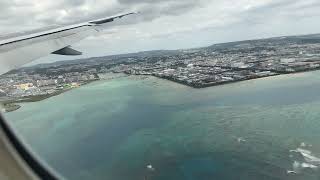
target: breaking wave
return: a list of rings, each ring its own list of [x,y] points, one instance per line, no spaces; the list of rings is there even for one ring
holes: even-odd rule
[[[301,143],[300,147],[296,148],[298,149],[290,150],[290,156],[294,161],[292,165],[293,170],[289,170],[286,172],[291,173],[296,173],[296,174],[300,173],[304,170],[307,169],[318,170],[320,167],[320,158],[315,156],[312,152],[311,150],[306,149],[306,147],[312,147],[312,145],[306,145],[305,143]]]

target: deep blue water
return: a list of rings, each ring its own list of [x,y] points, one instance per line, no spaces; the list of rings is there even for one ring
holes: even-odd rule
[[[195,89],[167,81],[154,78],[127,77],[105,81],[96,82],[43,101],[34,103],[25,103],[20,110],[5,114],[23,139],[50,165],[68,179],[163,180],[210,180],[214,179],[233,180],[240,179],[249,180],[254,179],[261,180],[294,179],[309,180],[320,179],[320,175],[317,167],[320,163],[317,158],[320,154],[320,71],[302,74],[281,76],[255,80],[202,89]],[[289,152],[298,148],[307,150],[313,161],[308,161],[301,152]],[[306,163],[314,168],[303,168],[296,165]],[[288,174],[287,170],[295,170],[298,174]],[[146,167],[152,164],[153,170]]]

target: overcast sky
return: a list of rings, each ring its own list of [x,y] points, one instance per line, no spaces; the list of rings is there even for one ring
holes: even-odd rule
[[[64,24],[108,16],[124,12],[140,11],[141,14],[125,18],[107,25],[104,31],[93,37],[88,38],[75,45],[74,48],[83,51],[84,55],[76,58],[115,54],[160,49],[173,49],[199,47],[221,42],[277,36],[299,34],[320,33],[320,0],[314,0],[164,0],[160,1],[146,0],[0,0],[0,34],[23,31],[58,24]],[[42,63],[54,60],[71,59],[52,55],[47,58],[41,58]]]

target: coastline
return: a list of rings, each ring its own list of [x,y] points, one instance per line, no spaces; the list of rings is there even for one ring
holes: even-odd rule
[[[81,82],[80,86],[78,87],[67,88],[62,90],[57,91],[51,94],[40,95],[32,96],[27,96],[22,98],[12,99],[8,100],[0,101],[0,106],[2,103],[2,111],[4,111],[6,113],[12,112],[17,110],[21,108],[22,106],[18,103],[24,103],[37,102],[42,101],[61,94],[65,93],[74,89],[82,87],[94,82],[104,80],[112,80],[112,79],[124,77],[125,76],[117,76],[119,75],[114,76],[114,74],[107,74],[111,77],[91,80],[89,81]],[[128,75],[121,73],[114,73],[117,74],[122,74],[126,76]]]
[[[110,80],[118,77],[110,77],[112,78],[108,78],[98,79],[90,81],[84,82],[78,87],[74,87],[65,89],[58,91],[55,92],[51,94],[32,96],[23,97],[23,98],[7,100],[0,103],[2,103],[4,112],[12,112],[17,110],[21,108],[21,105],[18,104],[21,103],[38,102],[62,94],[71,90],[77,88],[84,86],[96,81],[106,80]],[[204,84],[197,84],[187,83],[184,81],[180,81],[176,79],[167,77],[160,77],[153,75],[147,75],[150,76],[155,77],[161,79],[166,80],[186,86],[197,89],[200,89],[210,87],[218,86],[236,83],[239,82],[247,81],[251,80],[268,78],[286,75],[290,75],[301,74],[314,71],[319,71],[319,69],[312,69],[312,70],[287,73],[276,74],[257,77],[251,77],[243,79],[219,82]],[[127,76],[139,76],[141,75],[124,74]],[[117,74],[123,74],[121,73],[114,73]],[[118,76],[121,77],[125,77],[123,76]]]
[[[291,76],[310,72],[319,71],[320,71],[320,69],[317,68],[317,69],[306,70],[302,71],[291,72],[283,73],[279,73],[271,75],[262,76],[256,77],[249,77],[242,79],[225,81],[221,82],[216,82],[204,84],[188,83],[185,81],[181,81],[173,78],[167,77],[161,77],[153,75],[151,75],[151,76],[162,79],[177,83],[183,85],[193,88],[198,89],[211,87],[223,85],[231,84],[239,82],[248,81],[252,80],[269,78],[274,77],[279,77],[287,75]]]
[[[32,96],[27,96],[22,98],[6,100],[7,101],[0,102],[1,103],[3,104],[3,109],[6,113],[15,111],[21,108],[21,105],[18,104],[21,103],[38,102],[40,101],[51,98],[52,97],[57,96],[64,93],[72,90],[89,84],[96,81],[100,81],[97,79],[95,80],[83,82],[79,87],[74,87],[68,88],[61,90],[55,92],[51,94],[40,95]]]
[[[223,85],[235,83],[245,81],[258,79],[262,79],[264,78],[278,76],[283,75],[287,75],[285,74],[276,74],[272,75],[257,77],[251,77],[237,80],[233,80],[217,82],[209,83],[205,84],[189,83],[175,79],[167,77],[162,77],[154,76],[154,77],[167,80],[184,85],[190,87],[197,89],[205,88],[210,87],[218,86]]]
[[[12,112],[17,110],[21,108],[21,105],[12,103],[13,104],[4,104],[2,108],[2,111],[5,112]]]

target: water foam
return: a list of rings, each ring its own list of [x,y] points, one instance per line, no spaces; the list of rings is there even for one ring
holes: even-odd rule
[[[288,170],[287,173],[300,173],[305,169],[307,169],[318,170],[318,169],[320,165],[320,158],[315,156],[312,152],[312,151],[306,149],[300,148],[303,147],[312,147],[312,145],[307,145],[307,144],[303,142],[298,148],[294,150],[290,150],[290,153],[296,153],[302,156],[303,158],[299,160],[294,160],[293,164],[292,165],[293,170]],[[288,155],[292,158],[297,157],[292,154]]]

